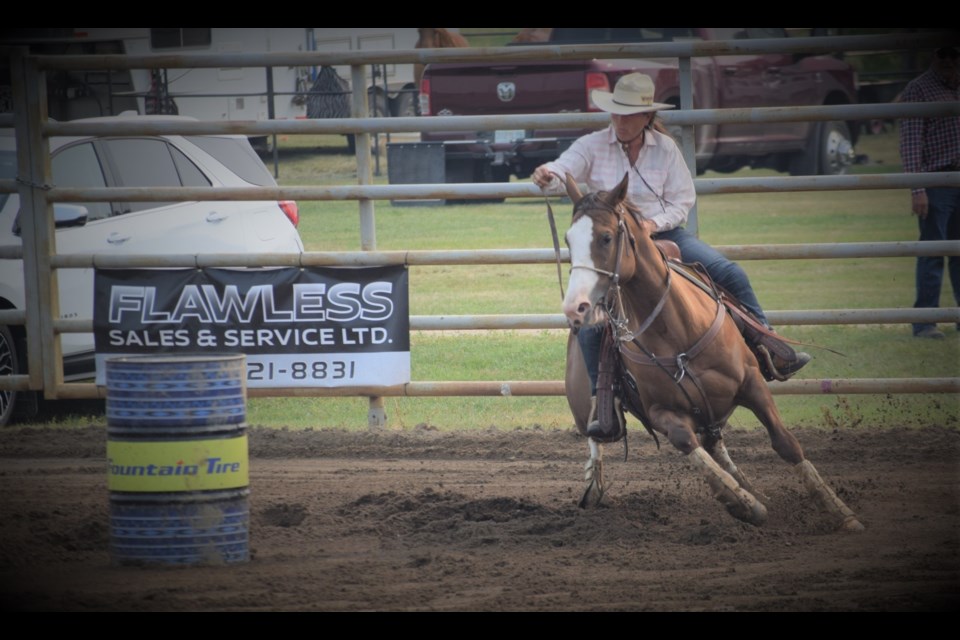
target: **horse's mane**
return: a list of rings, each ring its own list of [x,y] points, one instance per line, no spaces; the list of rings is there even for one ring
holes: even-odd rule
[[[589,209],[601,209],[613,213],[617,213],[617,207],[609,204],[604,200],[609,192],[605,191],[598,191],[584,195],[582,199],[575,205],[573,213],[573,220],[577,220],[581,216],[586,215],[585,211]],[[635,206],[625,200],[620,202],[618,206],[620,206],[633,217],[635,221],[639,224],[643,218],[641,211]]]
[[[573,211],[573,219],[576,220],[585,215],[587,211],[594,209],[600,209],[612,213],[616,213],[616,207],[607,203],[604,198],[609,192],[603,191],[589,193],[583,196],[576,204]]]

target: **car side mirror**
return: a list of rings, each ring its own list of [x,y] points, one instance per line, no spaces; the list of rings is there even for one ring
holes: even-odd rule
[[[55,228],[64,228],[84,226],[88,220],[89,212],[86,206],[66,203],[54,203],[54,216]],[[22,231],[20,223],[20,212],[17,213],[12,230],[16,236],[20,236]]]
[[[88,220],[89,212],[86,206],[74,204],[62,203],[54,203],[54,213],[55,227],[60,228],[84,226]]]

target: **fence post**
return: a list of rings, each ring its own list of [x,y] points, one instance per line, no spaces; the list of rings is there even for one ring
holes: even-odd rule
[[[273,71],[273,67],[266,67],[267,106],[268,110],[268,120],[274,120],[276,116],[275,109],[274,80]],[[271,144],[267,145],[271,149],[274,166],[274,178],[279,180],[279,156],[277,146],[277,136],[275,133],[270,135]]]
[[[369,118],[368,98],[364,65],[351,65],[352,110],[351,117],[356,118]],[[376,234],[374,204],[371,199],[360,198],[358,202],[359,208],[361,239],[361,249],[365,251],[376,251]],[[360,186],[372,184],[370,141],[370,135],[365,132],[355,132],[355,146],[357,162],[357,181]],[[384,428],[387,424],[383,397],[371,396],[369,400],[368,419],[368,427],[372,429]]]
[[[693,83],[691,57],[679,57],[680,109],[694,110],[693,97]],[[695,127],[688,125],[684,125],[682,138],[680,142],[682,154],[690,171],[692,176],[696,177],[697,173]],[[695,236],[699,237],[698,226],[697,205],[695,201],[689,212],[686,224],[687,230]]]
[[[53,206],[46,196],[52,182],[49,140],[41,134],[41,126],[48,120],[47,80],[46,73],[38,68],[36,60],[28,56],[28,48],[18,48],[13,52],[11,64],[17,150],[19,192],[21,206],[19,218],[21,228],[24,265],[27,347],[30,389],[43,389],[47,398],[57,398],[57,390],[63,381],[63,362],[59,335],[54,332],[54,320],[59,317],[59,304],[57,272],[51,268],[51,257],[56,254]]]

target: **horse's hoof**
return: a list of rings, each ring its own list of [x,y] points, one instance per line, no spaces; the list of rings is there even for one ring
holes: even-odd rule
[[[767,516],[767,510],[763,503],[740,490],[737,501],[728,505],[727,509],[728,513],[739,520],[757,526],[761,526],[766,522]]]
[[[584,509],[595,507],[599,504],[603,496],[604,491],[602,473],[602,463],[600,459],[590,458],[585,465],[585,480],[588,484],[578,504],[579,508]]]
[[[861,523],[854,517],[849,517],[844,520],[841,526],[841,530],[851,532],[860,532],[865,530],[865,526]]]
[[[589,509],[598,506],[602,499],[604,491],[602,487],[596,482],[591,482],[586,489],[578,504],[579,509]]]

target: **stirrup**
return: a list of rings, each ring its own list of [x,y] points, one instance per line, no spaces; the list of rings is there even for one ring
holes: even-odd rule
[[[787,362],[781,358],[781,363],[778,367],[774,360],[775,356],[772,356],[766,345],[762,344],[755,344],[755,351],[761,366],[761,370],[767,380],[786,381],[804,366],[812,360],[811,356],[804,352],[795,352],[795,357],[793,361]]]

